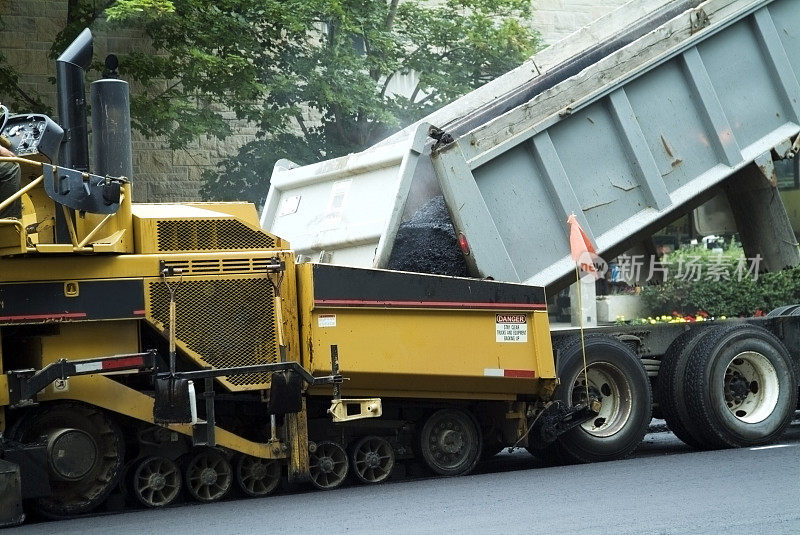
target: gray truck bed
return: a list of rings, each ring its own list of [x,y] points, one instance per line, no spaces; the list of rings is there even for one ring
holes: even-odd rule
[[[262,226],[290,240],[295,250],[321,260],[351,265],[386,267],[399,227],[423,202],[439,192],[434,184],[418,184],[420,176],[433,175],[444,194],[455,228],[466,236],[471,251],[467,259],[473,275],[547,286],[568,275],[574,265],[569,257],[566,217],[574,212],[600,253],[614,253],[651,232],[713,189],[727,177],[755,160],[768,174],[773,152],[785,157],[800,129],[800,3],[795,0],[709,0],[676,16],[511,109],[464,132],[455,127],[454,142],[440,145],[431,155],[426,149],[428,126],[424,123],[364,152],[310,166],[295,167],[287,161],[276,168],[262,218]],[[609,35],[625,34],[624,28],[614,28]]]

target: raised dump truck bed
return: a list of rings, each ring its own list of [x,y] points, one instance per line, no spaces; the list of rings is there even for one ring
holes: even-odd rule
[[[508,112],[438,146],[429,159],[424,148],[429,127],[420,124],[412,137],[354,155],[304,167],[276,166],[261,225],[287,238],[300,253],[334,263],[386,267],[400,223],[434,193],[414,185],[416,168],[432,163],[456,230],[467,236],[471,274],[547,286],[564,278],[572,270],[565,219],[573,212],[600,254],[620,252],[711,193],[723,180],[754,162],[771,179],[771,158],[792,155],[800,128],[800,59],[796,54],[800,32],[800,4],[789,0],[710,0],[679,15]]]

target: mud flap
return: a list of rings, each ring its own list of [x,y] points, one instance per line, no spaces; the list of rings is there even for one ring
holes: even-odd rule
[[[25,518],[22,507],[22,497],[20,471],[19,466],[8,461],[0,459],[0,527],[14,526],[22,523]]]
[[[269,393],[268,413],[272,414],[279,415],[297,413],[303,410],[303,379],[297,374],[288,369],[287,371],[273,373]]]
[[[193,423],[193,414],[190,393],[189,380],[166,376],[155,378],[155,398],[153,412],[154,422],[158,424],[185,423]]]
[[[288,432],[289,446],[288,481],[291,483],[300,483],[310,481],[309,468],[309,447],[308,438],[307,417],[305,399],[303,399],[300,412],[287,414],[286,417],[286,427]]]

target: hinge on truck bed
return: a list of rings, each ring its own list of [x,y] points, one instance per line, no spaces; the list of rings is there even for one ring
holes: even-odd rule
[[[799,133],[796,139],[795,139],[789,152],[791,152],[787,154],[787,157],[793,157],[799,154],[800,152],[800,135]]]
[[[710,24],[709,18],[704,9],[700,8],[692,11],[690,15],[690,33],[692,35],[701,30]]]
[[[436,142],[434,145],[432,150],[436,150],[442,146],[450,144],[454,142],[454,139],[452,135],[437,127],[431,126],[428,131],[428,136],[434,139]]]

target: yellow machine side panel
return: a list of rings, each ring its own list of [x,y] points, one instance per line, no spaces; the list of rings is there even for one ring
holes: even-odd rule
[[[298,313],[299,333],[301,349],[301,356],[300,363],[304,368],[313,372],[312,363],[313,355],[311,322],[313,318],[314,302],[312,265],[307,263],[303,263],[296,266],[296,277],[297,283],[296,287],[297,297]],[[320,354],[319,358],[324,358],[325,354]]]
[[[137,253],[145,254],[160,253],[182,253],[220,251],[251,251],[280,250],[286,247],[286,242],[275,236],[265,232],[252,222],[251,209],[244,205],[238,207],[234,204],[228,206],[223,210],[218,203],[195,203],[193,204],[133,204],[132,209],[132,221],[135,238],[135,249]],[[248,217],[242,221],[226,212],[242,213]]]
[[[62,323],[59,327],[59,334],[52,336],[40,335],[41,361],[35,363],[35,367],[40,368],[64,358],[70,360],[99,357],[117,354],[134,353],[139,351],[138,320],[125,320],[121,321],[84,322],[76,323]]]
[[[316,374],[330,373],[331,345],[337,345],[341,374],[350,379],[343,385],[348,395],[433,397],[475,399],[512,399],[519,395],[537,395],[547,382],[556,378],[546,310],[514,310],[511,304],[481,304],[481,310],[446,304],[441,308],[442,298],[433,296],[426,302],[331,300],[320,299],[318,265],[304,264],[298,267],[304,364]],[[466,293],[474,283],[442,277],[451,284],[463,284]],[[358,270],[368,277],[378,270]],[[428,280],[428,284],[435,292],[437,281]],[[417,275],[399,274],[410,280]],[[336,270],[338,266],[326,266],[324,270]]]
[[[136,278],[144,276],[157,276],[159,272],[159,257],[155,255],[88,255],[82,256],[38,255],[18,258],[0,258],[0,282],[34,282],[52,280],[57,272],[57,280],[71,280],[108,279],[111,274],[116,278]]]
[[[0,377],[0,407],[4,407],[8,405],[10,401],[9,399],[8,382],[8,376],[3,373]]]
[[[294,254],[281,254],[280,258],[285,261],[286,269],[281,282],[280,295],[282,307],[281,314],[283,342],[286,348],[286,360],[301,362],[300,323],[298,305],[299,301],[294,258]]]

